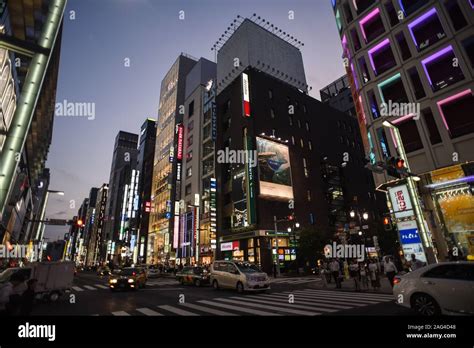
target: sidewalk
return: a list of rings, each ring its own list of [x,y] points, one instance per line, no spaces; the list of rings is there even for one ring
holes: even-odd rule
[[[355,292],[355,285],[353,279],[344,279],[341,284],[342,288],[340,289],[336,289],[336,284],[332,278],[331,283],[328,283],[326,288],[324,288],[324,283],[322,280],[316,283],[317,288],[325,289],[341,291],[351,292]],[[374,291],[369,280],[369,289],[363,289],[359,292],[364,293],[372,293],[389,294],[393,294],[393,291],[389,281],[386,276],[382,276],[380,280],[380,286],[381,284],[380,290]]]

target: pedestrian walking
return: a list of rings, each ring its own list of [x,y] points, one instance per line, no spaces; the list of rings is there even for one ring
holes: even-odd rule
[[[412,271],[414,271],[420,268],[425,266],[425,263],[420,260],[417,259],[415,254],[411,254],[410,269]]]
[[[369,279],[368,275],[369,273],[367,267],[367,266],[364,262],[360,262],[359,265],[360,280],[361,286],[361,290],[363,289],[368,290],[369,286]]]
[[[359,266],[357,262],[357,260],[353,260],[351,264],[349,266],[349,277],[353,279],[355,288],[355,291],[360,291],[360,271]]]
[[[393,262],[391,257],[385,257],[384,264],[384,272],[386,275],[389,281],[391,286],[393,287],[393,280],[398,271],[394,263]]]
[[[333,259],[330,264],[329,267],[332,275],[334,279],[336,284],[336,288],[341,288],[340,268],[340,266],[339,262],[335,259]]]
[[[23,316],[29,316],[31,313],[34,305],[35,299],[35,292],[37,281],[37,279],[30,279],[27,283],[27,288],[23,294],[22,293],[21,302],[20,314]]]
[[[369,275],[372,287],[374,291],[377,291],[380,287],[379,273],[379,269],[376,260],[369,260],[369,264],[368,267],[369,271]]]

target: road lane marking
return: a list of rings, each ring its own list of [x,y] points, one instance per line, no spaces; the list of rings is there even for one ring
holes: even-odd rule
[[[313,303],[305,302],[298,301],[298,303],[288,303],[287,299],[281,298],[264,298],[256,296],[246,296],[246,300],[251,301],[264,303],[271,304],[275,304],[281,306],[293,308],[308,309],[315,310],[321,312],[336,312],[336,309],[322,308],[317,306]],[[352,307],[343,307],[342,309],[348,309]],[[236,297],[231,297],[234,298]]]
[[[323,308],[320,307],[325,307],[341,309],[347,309],[354,308],[351,306],[343,306],[340,304],[334,304],[334,301],[317,300],[315,299],[311,300],[311,299],[301,301],[299,297],[295,297],[295,303],[298,304],[302,304],[310,306],[315,306],[318,310],[331,312],[334,310]],[[283,301],[288,302],[288,296],[282,295],[265,295],[265,298],[274,298],[274,299]],[[362,305],[358,304],[357,306],[361,307],[366,305]]]
[[[259,308],[272,310],[282,312],[288,313],[296,315],[302,315],[311,316],[320,315],[321,313],[312,312],[308,311],[303,311],[295,309],[291,309],[283,307],[279,307],[274,305],[270,305],[262,303],[256,303],[249,301],[241,301],[244,299],[240,298],[239,300],[234,300],[226,298],[219,298],[215,300],[221,301],[242,305]]]
[[[183,310],[169,305],[160,305],[162,306],[158,306],[158,307],[173,313],[184,316],[200,316],[200,315],[195,313]]]
[[[162,316],[164,315],[148,308],[138,308],[136,310],[146,315],[147,316]]]
[[[350,293],[347,294],[339,292],[335,293],[332,292],[328,293],[324,293],[317,291],[306,290],[304,291],[298,290],[294,292],[297,293],[303,293],[311,296],[314,295],[321,295],[334,298],[349,299],[351,299],[363,301],[378,302],[383,301],[391,301],[395,299],[392,297],[384,297],[370,296],[361,295]]]
[[[219,307],[233,310],[261,316],[281,316],[281,314],[270,312],[263,311],[247,308],[231,305],[212,301],[202,300],[197,302],[217,307]]]
[[[72,289],[79,292],[83,291],[85,290],[77,286],[72,286]]]
[[[84,289],[85,288],[89,290],[96,290],[98,289],[88,285],[84,285]]]
[[[215,309],[210,308],[202,306],[195,304],[185,303],[180,305],[183,306],[198,310],[204,312],[216,315],[223,316],[237,316],[237,314],[229,313],[231,312],[226,312]]]
[[[96,284],[93,286],[95,286],[102,289],[108,289],[108,287],[104,285],[100,284]]]
[[[306,303],[308,302],[318,304],[319,306],[326,307],[342,309],[347,309],[355,307],[361,307],[366,306],[366,304],[354,303],[343,303],[330,299],[326,299],[323,297],[318,298],[306,296],[298,295],[295,294],[294,301],[295,299],[295,303]],[[287,301],[288,299],[288,295],[272,294],[266,294],[262,296],[275,298],[274,297],[280,298]],[[303,299],[303,301],[300,300]]]
[[[319,300],[331,301],[331,303],[339,303],[343,305],[350,304],[350,305],[359,306],[364,306],[379,303],[379,302],[370,301],[364,300],[350,299],[335,297],[333,297],[325,295],[307,294],[297,293],[292,294],[297,298],[302,298],[306,300],[310,300],[321,301]]]
[[[370,299],[393,300],[394,296],[393,295],[383,294],[361,293],[354,292],[338,291],[323,291],[315,289],[305,289],[303,290],[298,290],[299,292],[302,291],[310,293],[316,293],[336,295],[342,296],[347,298],[348,297],[353,297]]]
[[[112,312],[112,315],[117,316],[130,316],[130,314],[124,311],[115,311],[117,312]]]

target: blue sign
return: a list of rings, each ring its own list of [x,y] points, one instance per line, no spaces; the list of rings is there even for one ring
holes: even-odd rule
[[[167,218],[165,219],[170,219],[171,217],[171,212],[166,212],[165,217]]]
[[[421,243],[421,241],[420,237],[418,233],[418,229],[416,228],[412,228],[414,229],[407,229],[401,230],[399,231],[400,235],[400,240],[402,244],[410,244]]]

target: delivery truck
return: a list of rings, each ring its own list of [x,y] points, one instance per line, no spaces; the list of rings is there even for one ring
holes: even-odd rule
[[[21,274],[26,281],[30,279],[37,279],[36,292],[38,298],[48,299],[53,302],[57,301],[65,292],[70,290],[74,279],[75,265],[73,261],[59,261],[57,262],[39,262],[31,263],[24,267],[19,267],[9,268],[0,274],[0,284],[8,281],[13,274],[17,273]]]

